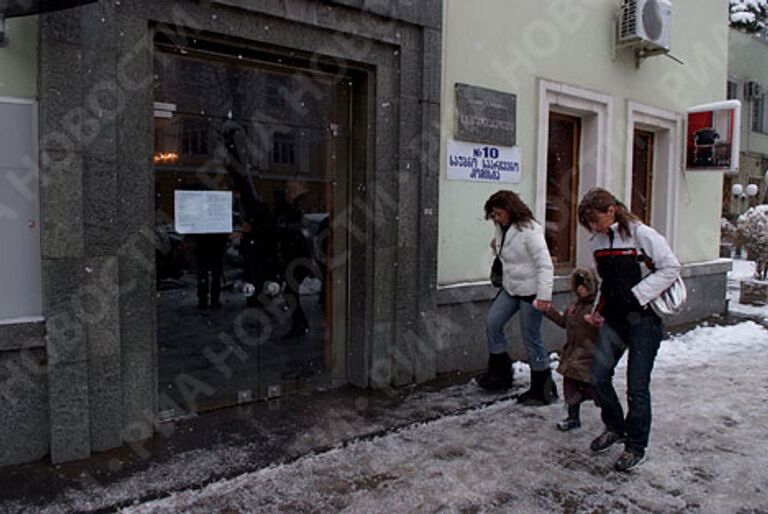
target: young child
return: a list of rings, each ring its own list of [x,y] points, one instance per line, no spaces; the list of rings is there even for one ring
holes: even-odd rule
[[[568,411],[568,417],[556,425],[559,430],[567,431],[580,427],[580,403],[594,398],[590,383],[590,370],[598,329],[584,319],[584,315],[591,313],[597,289],[596,275],[590,270],[585,268],[578,268],[571,274],[571,287],[577,298],[562,314],[552,306],[544,315],[566,330],[566,342],[562,350],[560,361],[557,371],[564,376],[564,396]]]

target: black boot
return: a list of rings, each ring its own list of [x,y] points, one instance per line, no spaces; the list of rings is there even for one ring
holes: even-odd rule
[[[548,368],[544,370],[531,370],[531,386],[529,390],[521,394],[517,399],[518,403],[522,403],[527,406],[542,406],[550,404],[558,399],[556,387],[551,375],[551,370]]]
[[[558,422],[556,426],[558,430],[563,431],[569,431],[580,427],[580,403],[568,406],[568,416],[565,420]]]
[[[490,354],[489,360],[488,371],[477,379],[478,385],[482,388],[488,391],[500,391],[510,389],[513,379],[513,371],[511,365],[511,360],[507,352],[497,354]]]

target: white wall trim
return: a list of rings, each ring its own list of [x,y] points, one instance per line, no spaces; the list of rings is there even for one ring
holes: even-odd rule
[[[656,151],[654,157],[651,225],[664,235],[672,248],[676,250],[677,243],[678,209],[674,208],[678,204],[680,181],[682,170],[682,147],[683,115],[633,101],[628,101],[627,114],[626,160],[624,202],[629,206],[631,202],[633,175],[632,165],[634,134],[635,127],[651,131],[656,135]],[[663,202],[660,206],[659,201]]]
[[[546,220],[546,198],[548,131],[549,112],[556,111],[582,118],[579,167],[580,171],[579,189],[578,194],[579,198],[589,189],[596,186],[607,187],[611,173],[611,162],[610,149],[612,140],[610,126],[613,116],[613,96],[606,94],[540,78],[539,85],[538,135],[536,167],[536,180],[535,215],[543,224]],[[576,264],[585,264],[591,262],[591,257],[586,239],[586,231],[577,227]]]

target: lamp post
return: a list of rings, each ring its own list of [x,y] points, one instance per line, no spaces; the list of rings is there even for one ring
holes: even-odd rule
[[[749,200],[746,205],[751,208],[753,203],[752,199],[758,195],[759,189],[758,184],[748,184],[745,188],[745,192]]]
[[[768,203],[768,169],[766,169],[766,171],[764,175],[764,182],[766,187],[763,199],[763,203]]]
[[[744,191],[744,187],[739,183],[737,183],[732,185],[731,193],[735,201],[740,201],[740,204],[737,204],[736,208],[736,212],[740,215],[743,211],[743,206],[746,195]]]

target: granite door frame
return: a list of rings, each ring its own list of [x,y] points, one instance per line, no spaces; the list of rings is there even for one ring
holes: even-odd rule
[[[363,141],[366,156],[353,162],[350,205],[351,254],[348,348],[348,381],[360,387],[390,387],[434,378],[439,333],[435,297],[438,202],[442,1],[373,3],[361,0],[194,3],[190,2],[137,0],[129,2],[106,2],[41,16],[40,53],[40,128],[43,283],[52,461],[72,460],[129,442],[140,452],[142,443],[155,432],[158,406],[154,264],[153,95],[152,91],[154,30],[172,30],[181,38],[213,36],[311,54],[320,61],[369,69],[368,126]]]

